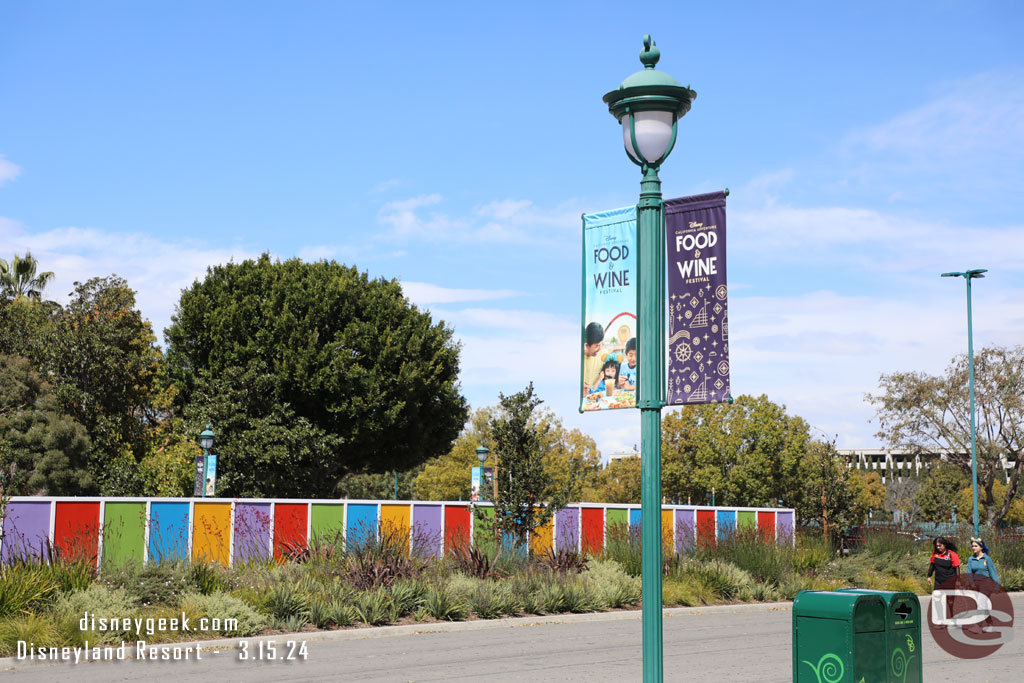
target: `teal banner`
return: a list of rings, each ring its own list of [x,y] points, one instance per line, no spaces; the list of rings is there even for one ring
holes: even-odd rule
[[[581,378],[581,412],[635,407],[637,379],[636,254],[636,206],[583,215],[583,284]]]

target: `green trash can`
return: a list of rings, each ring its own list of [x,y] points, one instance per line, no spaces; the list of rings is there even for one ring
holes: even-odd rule
[[[919,683],[923,682],[922,629],[922,613],[920,601],[917,595],[911,592],[898,592],[863,589],[841,589],[837,592],[844,592],[878,596],[886,602],[886,660],[888,664],[888,683]]]
[[[848,592],[800,591],[794,599],[792,636],[793,642],[793,683],[887,683],[886,654],[886,604],[880,596]]]

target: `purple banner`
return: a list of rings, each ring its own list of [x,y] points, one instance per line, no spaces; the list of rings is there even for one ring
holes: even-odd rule
[[[668,357],[667,403],[673,405],[719,402],[727,400],[730,394],[729,343],[726,265],[726,220],[724,191],[665,201],[668,266]]]

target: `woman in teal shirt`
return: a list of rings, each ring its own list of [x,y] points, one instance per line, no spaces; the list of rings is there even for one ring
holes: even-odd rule
[[[979,538],[971,538],[971,544],[972,554],[967,562],[966,574],[969,582],[973,587],[977,579],[988,580],[994,583],[999,583],[998,575],[994,563],[988,554],[988,548],[984,542]]]

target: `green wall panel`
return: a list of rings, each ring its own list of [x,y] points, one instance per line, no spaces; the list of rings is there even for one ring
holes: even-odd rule
[[[314,539],[331,544],[338,538],[340,544],[340,536],[344,530],[344,504],[317,504],[313,503],[311,507],[311,531]]]
[[[738,511],[737,516],[737,520],[738,528],[742,529],[751,528],[756,528],[756,511]]]
[[[145,503],[125,502],[111,502],[105,504],[104,511],[102,564],[107,567],[114,566],[121,566],[132,563],[142,565],[145,543],[145,517],[146,507]]]

